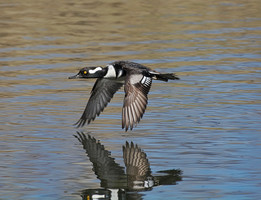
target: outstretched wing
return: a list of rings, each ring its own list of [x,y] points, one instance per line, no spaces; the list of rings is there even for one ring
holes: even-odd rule
[[[105,149],[104,145],[103,145],[93,137],[89,135],[87,135],[81,132],[77,132],[76,138],[82,143],[83,147],[86,151],[87,155],[92,163],[93,165],[93,170],[97,176],[97,178],[101,180],[101,187],[108,188],[118,188],[126,185],[126,175],[124,171],[124,167],[120,166],[119,164],[115,162],[115,159],[111,157],[111,152]]]
[[[131,131],[133,129],[133,125],[135,125],[139,122],[143,115],[145,111],[147,104],[147,99],[148,101],[147,95],[150,89],[152,81],[152,78],[141,74],[133,74],[135,75],[130,75],[126,77],[125,85],[124,89],[125,91],[125,95],[123,107],[122,112],[122,128],[126,128],[125,129],[126,132],[130,126]]]
[[[85,125],[87,121],[87,125],[88,124],[96,118],[104,109],[110,101],[115,93],[116,93],[116,91],[122,87],[123,83],[110,79],[104,79],[100,78],[98,79],[97,79],[92,89],[90,98],[80,119],[74,124],[78,126],[76,127],[81,127]]]
[[[127,141],[125,146],[123,146],[123,152],[124,162],[126,167],[126,171],[127,175],[132,176],[136,176],[137,178],[137,179],[142,177],[145,178],[145,177],[150,175],[151,172],[150,167],[149,161],[148,161],[146,153],[141,150],[138,146],[133,144],[133,142],[132,141],[130,145]]]

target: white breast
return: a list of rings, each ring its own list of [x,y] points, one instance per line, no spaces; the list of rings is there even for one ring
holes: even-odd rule
[[[115,69],[113,65],[108,65],[107,68],[108,66],[108,70],[105,76],[103,77],[106,78],[116,78],[116,73]]]

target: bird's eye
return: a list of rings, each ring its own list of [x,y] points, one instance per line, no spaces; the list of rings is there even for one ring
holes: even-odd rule
[[[85,74],[87,74],[87,71],[82,72]]]

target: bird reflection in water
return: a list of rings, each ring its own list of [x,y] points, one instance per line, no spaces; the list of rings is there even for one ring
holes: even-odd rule
[[[182,171],[178,169],[159,171],[153,176],[151,172],[149,161],[145,152],[139,148],[137,144],[127,142],[123,147],[123,158],[126,169],[115,162],[115,159],[111,157],[111,152],[106,150],[104,146],[92,136],[78,132],[75,136],[81,143],[93,165],[93,170],[101,182],[100,185],[103,189],[89,189],[83,190],[81,195],[83,200],[100,199],[123,199],[121,200],[130,199],[142,199],[142,194],[138,193],[140,191],[145,191],[152,190],[153,187],[161,185],[175,185],[177,181],[181,181],[182,179],[181,175]]]

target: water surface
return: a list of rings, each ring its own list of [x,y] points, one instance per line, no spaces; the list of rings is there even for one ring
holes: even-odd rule
[[[145,115],[134,131],[125,133],[121,128],[121,109],[124,94],[122,90],[117,93],[108,107],[95,122],[79,130],[98,139],[119,165],[124,166],[122,147],[127,142],[137,144],[146,154],[149,161],[152,174],[156,176],[159,171],[178,169],[182,171],[179,181],[128,194],[124,199],[211,199],[257,199],[261,198],[260,153],[261,149],[260,120],[260,79],[261,25],[260,2],[256,0],[250,1],[171,1],[131,2],[115,0],[103,1],[14,1],[0,2],[0,56],[1,92],[0,179],[1,199],[82,199],[85,190],[106,189],[94,172],[93,166],[82,145],[74,136],[77,130],[72,126],[80,117],[87,101],[94,81],[78,81],[66,79],[84,66],[105,65],[116,60],[129,60],[141,63],[161,72],[175,72],[182,80],[165,83],[154,81],[149,96],[149,103]]]

